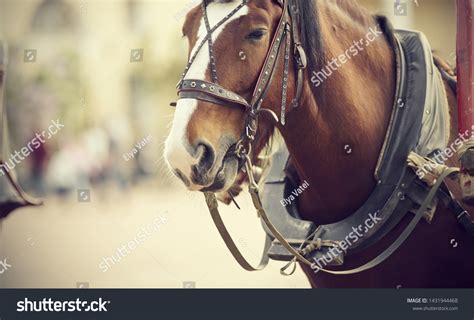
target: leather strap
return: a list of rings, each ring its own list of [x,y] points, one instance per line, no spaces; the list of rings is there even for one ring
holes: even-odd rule
[[[291,18],[292,32],[291,32],[294,45],[294,55],[296,62],[297,69],[296,74],[296,84],[297,84],[295,97],[292,102],[292,106],[295,108],[298,107],[301,96],[303,91],[303,87],[304,71],[307,67],[307,57],[304,49],[301,42],[300,35],[300,30],[297,29],[301,24],[298,18],[298,14],[299,8],[297,4],[294,0],[290,0],[289,13]]]
[[[371,261],[359,267],[350,270],[334,271],[316,267],[317,271],[321,271],[335,275],[347,275],[359,273],[373,268],[379,265],[389,258],[410,236],[437,194],[445,179],[451,174],[459,172],[459,168],[446,168],[439,177],[435,185],[433,186],[412,220],[396,241]],[[311,241],[305,242],[299,250],[295,250],[288,240],[283,237],[270,220],[264,209],[258,192],[258,188],[253,177],[251,160],[247,154],[245,165],[249,178],[249,191],[258,215],[262,220],[275,238],[294,256],[293,262],[297,261],[311,267],[317,265],[304,257],[312,250],[316,250],[323,246],[337,246],[337,244]],[[210,193],[205,193],[206,201],[212,217],[217,228],[228,248],[238,263],[245,269],[250,271],[261,270],[264,261],[268,262],[268,247],[269,243],[267,238],[265,245],[265,250],[262,257],[261,262],[257,268],[253,268],[243,257],[227,231],[218,211],[217,201],[214,194]],[[289,264],[281,269],[281,273],[285,275],[285,271],[289,266]],[[307,245],[304,249],[303,245]]]
[[[241,4],[238,6],[223,19],[216,24],[207,34],[203,39],[195,51],[193,55],[189,60],[187,65],[183,73],[182,72],[181,80],[178,82],[177,87],[179,89],[190,67],[193,63],[195,60],[201,49],[208,40],[210,38],[211,38],[213,33],[231,17],[234,15],[247,4],[247,0],[243,0]],[[204,0],[203,3],[205,2]]]
[[[414,217],[406,228],[400,235],[395,242],[374,259],[360,267],[348,270],[338,271],[329,270],[321,268],[316,268],[316,270],[335,275],[347,275],[359,273],[373,268],[379,265],[389,258],[407,239],[412,233],[419,222],[423,217],[427,209],[437,195],[439,189],[443,184],[444,180],[451,174],[459,172],[459,168],[447,168],[439,177],[435,185],[431,189],[427,196],[420,207],[417,211]]]
[[[265,238],[265,242],[263,254],[260,261],[256,267],[252,266],[245,258],[241,253],[237,246],[233,240],[224,223],[222,219],[218,210],[218,203],[216,197],[214,193],[204,193],[207,205],[209,209],[212,219],[218,230],[227,247],[236,261],[237,261],[242,268],[248,271],[258,271],[262,270],[267,266],[269,262],[269,258],[267,253],[271,245],[272,240],[266,233]]]
[[[254,268],[247,262],[235,244],[227,230],[221,218],[218,210],[218,206],[215,194],[211,193],[205,193],[206,202],[211,215],[218,230],[232,255],[233,255],[236,261],[246,270],[253,271],[262,269],[268,262],[269,257],[267,253],[271,243],[271,239],[267,236],[264,252],[258,267]],[[275,227],[268,217],[262,205],[258,191],[258,187],[255,182],[252,170],[252,165],[249,157],[247,154],[245,164],[249,179],[249,192],[258,215],[271,231],[274,237],[291,253],[301,262],[311,267],[312,263],[308,260],[298,251],[294,249]]]
[[[286,34],[284,38],[285,42],[284,57],[284,63],[282,79],[282,91],[280,117],[280,122],[283,127],[286,123],[286,109],[288,89],[289,70],[291,39],[289,34],[289,25],[287,24]]]
[[[204,80],[192,79],[187,79],[182,81],[181,86],[179,90],[179,99],[188,98],[195,98],[200,100],[204,100],[215,103],[221,105],[229,102],[235,104],[242,106],[246,109],[250,109],[250,106],[246,100],[246,99],[237,94],[230,91],[217,84],[209,82]],[[211,97],[211,100],[206,100],[205,96]]]
[[[273,76],[279,52],[284,38],[287,32],[286,26],[288,22],[288,6],[284,4],[283,8],[283,12],[281,17],[275,34],[273,38],[270,46],[270,50],[267,55],[262,69],[252,96],[252,100],[250,104],[252,108],[256,108],[259,104],[264,96],[271,83],[271,79]]]
[[[211,66],[210,68],[212,76],[213,82],[213,83],[218,84],[218,77],[216,67],[216,62],[213,50],[213,47],[212,34],[210,25],[207,12],[205,0],[201,4],[202,8],[203,16],[205,23],[206,29],[208,34],[212,35],[208,37],[208,47]]]
[[[201,92],[201,90],[195,90],[189,91],[185,90],[181,90],[179,94],[179,99],[196,99],[204,101],[218,105],[227,105],[230,103],[235,104],[244,108],[250,108],[245,100],[241,100],[244,98],[241,98],[240,102],[234,99],[229,99],[220,95],[211,95],[208,93]],[[269,109],[263,108],[259,108],[259,114],[263,114],[267,116],[272,119],[277,124],[279,120],[275,112]],[[169,106],[176,107],[177,103],[171,103]],[[221,88],[220,86],[216,86],[216,88]],[[201,80],[195,80],[198,81],[204,82]]]

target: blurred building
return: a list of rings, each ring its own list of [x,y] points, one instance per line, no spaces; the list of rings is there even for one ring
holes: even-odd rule
[[[177,81],[186,56],[175,52],[185,52],[185,45],[180,36],[181,20],[191,4],[183,1],[178,6],[176,1],[88,1],[66,0],[0,0],[0,32],[9,44],[10,57],[7,84],[7,105],[10,115],[13,149],[23,146],[31,137],[33,133],[44,129],[52,119],[60,119],[67,129],[66,133],[52,140],[50,144],[58,149],[77,137],[89,128],[101,127],[109,131],[115,137],[116,163],[123,167],[132,167],[137,161],[124,161],[121,155],[132,150],[137,143],[146,137],[153,136],[153,144],[140,152],[140,164],[150,170],[161,162],[161,145],[173,116],[169,103],[175,96],[174,85]],[[21,173],[27,170],[23,165],[18,168]]]

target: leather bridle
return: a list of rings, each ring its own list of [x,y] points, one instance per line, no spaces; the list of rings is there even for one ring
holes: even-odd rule
[[[257,131],[259,115],[263,112],[271,116],[278,123],[278,118],[273,111],[262,107],[262,105],[270,87],[283,46],[284,48],[284,69],[283,73],[280,124],[285,125],[288,84],[290,49],[292,41],[294,47],[293,56],[296,63],[296,69],[297,87],[295,97],[291,103],[292,107],[297,108],[302,93],[303,83],[303,74],[307,64],[306,55],[302,47],[298,30],[297,7],[292,0],[273,0],[282,7],[283,11],[257,82],[251,100],[248,101],[240,95],[219,85],[212,39],[212,33],[215,31],[239,11],[247,4],[249,0],[243,0],[241,4],[211,28],[208,20],[206,1],[201,4],[207,34],[198,46],[188,63],[177,86],[179,99],[185,99],[190,98],[208,102],[219,105],[230,105],[242,107],[246,112],[245,129],[235,150],[239,152],[238,157],[250,151],[250,146],[253,142]],[[185,79],[186,75],[204,44],[208,42],[212,82],[199,79]]]
[[[296,251],[284,238],[271,222],[265,212],[259,194],[258,185],[253,173],[254,167],[252,163],[252,146],[255,141],[258,127],[259,114],[265,113],[273,117],[275,121],[285,125],[291,47],[293,44],[293,57],[296,68],[296,94],[290,105],[294,108],[298,107],[303,89],[304,71],[307,65],[307,58],[300,39],[298,15],[298,7],[295,0],[272,0],[282,7],[282,13],[250,101],[248,101],[240,95],[219,85],[213,46],[212,34],[247,4],[249,0],[245,0],[214,26],[211,28],[208,17],[206,1],[202,0],[201,6],[207,34],[199,44],[190,59],[177,86],[179,99],[194,99],[224,106],[235,106],[243,108],[245,112],[245,129],[230,155],[241,160],[249,179],[249,191],[259,216],[273,234],[274,238],[284,245],[297,259],[307,265],[311,265],[311,262],[304,258],[304,249]],[[215,193],[206,192],[205,196],[212,218],[227,246],[238,263],[245,269],[251,271],[263,269],[268,262],[268,256],[265,252],[258,267],[252,267],[241,254],[224,225],[219,213]],[[277,64],[282,53],[284,56],[284,62],[281,89],[282,87],[280,122],[277,115],[272,110],[262,107],[275,74]],[[212,81],[197,79],[185,79],[200,50],[208,42]],[[272,239],[266,238],[265,250],[269,248]],[[324,243],[320,245],[332,245]]]

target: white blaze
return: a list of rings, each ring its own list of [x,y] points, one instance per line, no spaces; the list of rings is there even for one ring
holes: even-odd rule
[[[165,143],[165,158],[171,168],[181,170],[186,177],[190,178],[191,174],[191,167],[199,161],[193,157],[188,150],[190,150],[190,144],[186,136],[187,127],[192,115],[197,107],[198,101],[195,99],[182,99],[178,101],[172,126],[171,131]],[[205,80],[205,74],[210,64],[209,47],[207,41],[198,53],[185,78],[188,79],[200,79]],[[211,29],[220,21],[234,9],[241,4],[240,0],[227,3],[220,3],[212,2],[207,7],[207,12]],[[248,7],[245,6],[213,32],[212,38],[214,43],[227,24],[240,17],[248,14]],[[206,36],[207,32],[206,25],[202,17],[198,34],[198,38],[190,56],[193,56],[199,45]]]

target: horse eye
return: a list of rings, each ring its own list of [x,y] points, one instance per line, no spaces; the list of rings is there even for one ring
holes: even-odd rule
[[[256,30],[250,33],[246,36],[246,39],[253,40],[261,40],[266,33],[267,31],[264,29],[258,29],[260,30]]]

